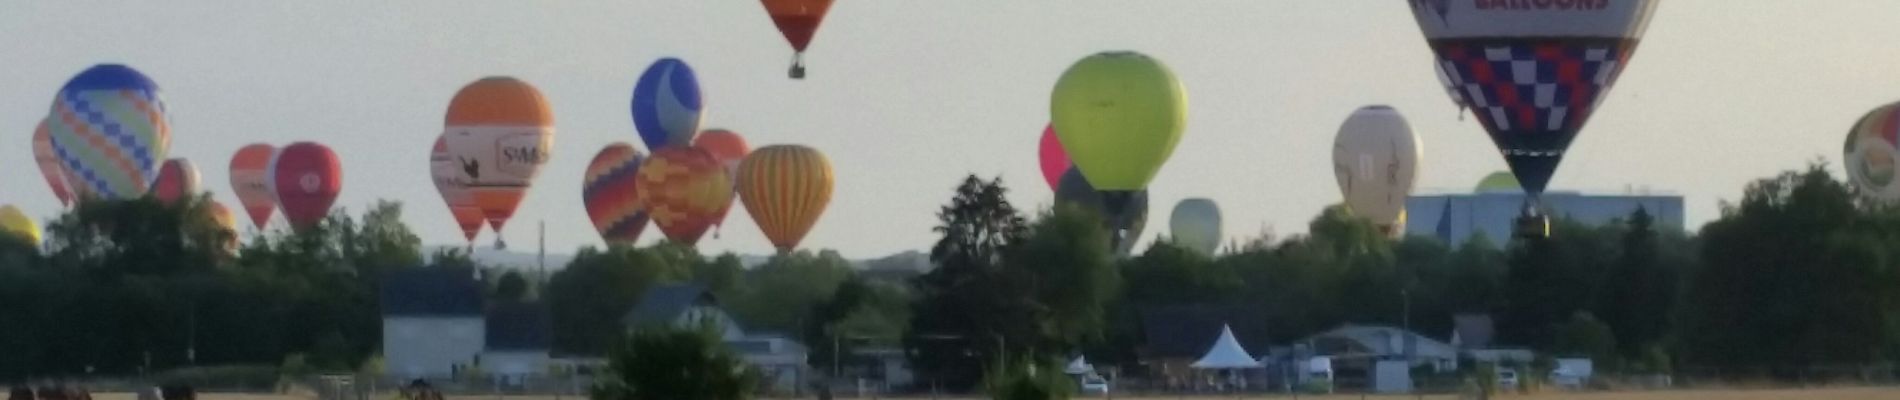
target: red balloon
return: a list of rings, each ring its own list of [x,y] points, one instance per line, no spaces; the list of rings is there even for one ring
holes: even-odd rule
[[[271,178],[272,188],[285,217],[295,231],[302,232],[315,227],[325,218],[341,190],[342,174],[339,159],[331,149],[323,145],[310,142],[298,142],[283,148],[274,157],[268,174]]]
[[[1041,170],[1049,187],[1053,190],[1059,188],[1061,179],[1065,172],[1072,166],[1072,162],[1057,137],[1052,125],[1045,127],[1040,141],[1039,150]]]

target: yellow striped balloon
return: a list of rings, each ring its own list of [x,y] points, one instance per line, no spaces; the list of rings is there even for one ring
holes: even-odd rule
[[[744,158],[738,169],[737,190],[743,204],[764,234],[780,252],[791,252],[808,233],[822,214],[830,201],[834,187],[834,175],[826,157],[815,149],[797,145],[775,145],[756,149]]]

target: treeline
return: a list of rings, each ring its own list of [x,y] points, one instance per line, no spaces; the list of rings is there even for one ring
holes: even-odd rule
[[[1311,221],[1306,234],[1278,238],[1266,233],[1210,257],[1160,241],[1136,257],[1109,261],[1100,220],[1082,210],[1058,208],[1029,219],[1006,202],[1001,182],[968,178],[939,214],[941,238],[930,255],[939,268],[914,282],[917,299],[906,341],[924,377],[956,388],[976,384],[986,363],[999,357],[1057,359],[1085,353],[1091,361],[1140,372],[1136,351],[1146,345],[1137,312],[1144,307],[1175,306],[1242,309],[1279,345],[1348,323],[1409,326],[1423,335],[1449,341],[1456,314],[1481,314],[1494,318],[1498,346],[1532,349],[1546,355],[1594,358],[1600,370],[1635,373],[1669,373],[1682,366],[1757,371],[1771,378],[1807,367],[1892,362],[1900,351],[1900,210],[1868,202],[1819,164],[1748,184],[1739,203],[1724,203],[1721,216],[1693,236],[1659,227],[1643,209],[1609,225],[1589,226],[1558,220],[1548,240],[1497,242],[1478,236],[1453,249],[1431,237],[1384,238],[1369,224],[1333,207]]]
[[[1480,237],[1453,248],[1429,237],[1383,238],[1373,227],[1336,208],[1323,211],[1300,236],[1262,234],[1209,256],[1160,241],[1137,256],[1115,260],[1107,247],[1108,233],[1090,211],[1062,207],[1029,215],[1009,205],[1002,182],[967,178],[938,213],[940,238],[930,250],[934,270],[906,281],[867,277],[834,251],[796,252],[747,269],[733,254],[706,257],[685,246],[586,248],[543,283],[449,250],[432,255],[433,268],[483,268],[492,299],[546,300],[553,310],[556,355],[602,355],[625,331],[620,321],[655,284],[686,283],[706,286],[749,332],[783,334],[808,344],[811,365],[828,371],[834,346],[904,346],[923,378],[954,388],[974,385],[987,362],[1005,358],[1057,359],[1085,353],[1093,362],[1137,369],[1137,350],[1145,346],[1138,310],[1154,306],[1227,307],[1247,310],[1278,344],[1350,323],[1408,326],[1425,335],[1448,341],[1456,314],[1486,314],[1496,321],[1499,343],[1557,355],[1594,357],[1604,371],[1665,372],[1684,367],[1777,368],[1886,362],[1900,355],[1900,210],[1869,203],[1817,165],[1753,182],[1694,236],[1659,228],[1641,211],[1612,225],[1586,226],[1558,221],[1549,240],[1496,244]],[[401,205],[382,201],[356,217],[339,210],[312,232],[265,231],[232,252],[231,235],[213,224],[202,198],[168,206],[147,200],[84,203],[47,224],[44,246],[0,238],[0,360],[0,379],[126,375],[198,365],[301,365],[316,369],[375,371],[379,349],[378,278],[389,270],[424,266],[420,241],[401,221]]]

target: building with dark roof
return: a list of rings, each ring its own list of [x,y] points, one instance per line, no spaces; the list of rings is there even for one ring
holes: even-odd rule
[[[382,280],[378,298],[383,317],[382,332],[384,357],[389,374],[406,378],[443,378],[453,376],[455,372],[474,364],[485,347],[485,329],[482,285],[469,270],[449,268],[410,268],[387,273]]]
[[[676,284],[649,287],[640,300],[621,320],[631,329],[656,325],[670,325],[678,327],[693,327],[703,321],[709,321],[719,326],[723,338],[731,340],[743,337],[743,328],[719,307],[717,299],[711,291],[699,284]]]
[[[517,384],[530,375],[545,372],[550,361],[552,335],[550,310],[543,302],[513,302],[490,303],[484,317],[485,346],[480,359],[483,371],[493,374],[507,382]]]

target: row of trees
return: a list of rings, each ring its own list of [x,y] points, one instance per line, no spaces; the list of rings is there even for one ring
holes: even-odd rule
[[[985,361],[1025,355],[1049,358],[1087,354],[1092,361],[1134,366],[1143,341],[1138,310],[1152,306],[1234,307],[1264,321],[1274,342],[1285,343],[1347,323],[1407,326],[1422,334],[1449,341],[1455,314],[1481,314],[1495,318],[1499,345],[1531,348],[1547,354],[1592,357],[1603,370],[1666,373],[1676,366],[1796,370],[1811,366],[1888,362],[1900,353],[1900,210],[1869,203],[1817,164],[1749,184],[1740,203],[1723,204],[1721,217],[1702,228],[1699,236],[1659,227],[1645,209],[1600,227],[1558,220],[1549,239],[1498,244],[1478,236],[1453,249],[1433,237],[1383,238],[1372,225],[1331,207],[1311,222],[1307,233],[1280,239],[1266,233],[1210,257],[1168,243],[1165,238],[1134,258],[1111,260],[1099,219],[1083,210],[1056,207],[1029,220],[1004,199],[1002,182],[967,178],[939,214],[941,236],[930,256],[938,268],[912,282],[916,298],[906,341],[922,374],[953,387],[968,387],[980,379]]]
[[[1558,222],[1551,239],[1498,246],[1481,237],[1454,248],[1428,237],[1389,240],[1339,209],[1326,209],[1303,234],[1281,238],[1265,233],[1210,257],[1161,241],[1133,258],[1113,259],[1100,220],[1085,209],[1055,208],[1028,215],[1008,204],[1001,181],[967,178],[939,213],[941,238],[930,250],[934,270],[907,282],[871,279],[833,251],[791,253],[749,268],[731,253],[708,258],[685,246],[585,248],[543,284],[513,273],[484,274],[496,299],[545,299],[554,311],[554,347],[557,354],[605,354],[625,331],[618,322],[648,288],[669,283],[704,284],[751,331],[779,332],[801,339],[813,349],[812,364],[828,371],[838,346],[902,343],[926,377],[953,387],[974,385],[988,360],[1088,355],[1097,362],[1133,365],[1142,341],[1137,311],[1148,306],[1231,306],[1253,311],[1280,344],[1349,322],[1403,326],[1446,340],[1455,314],[1478,313],[1495,317],[1501,342],[1556,353],[1597,357],[1608,368],[1663,371],[1673,366],[1799,366],[1888,361],[1900,350],[1900,211],[1868,203],[1818,165],[1755,182],[1696,236],[1659,228],[1645,212],[1602,227]],[[0,240],[0,334],[0,379],[127,373],[192,365],[274,365],[298,353],[320,368],[343,369],[364,365],[378,352],[377,278],[387,271],[424,265],[420,241],[401,221],[401,205],[382,201],[356,217],[339,210],[314,231],[259,233],[234,253],[224,246],[233,238],[212,224],[202,198],[169,206],[146,200],[84,203],[48,224],[45,246]],[[434,268],[483,268],[456,251],[434,254]]]

